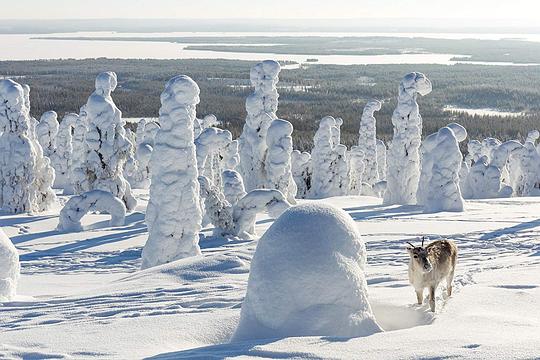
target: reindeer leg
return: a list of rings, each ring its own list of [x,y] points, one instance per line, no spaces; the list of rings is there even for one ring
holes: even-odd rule
[[[419,306],[420,305],[423,303],[423,293],[424,289],[423,288],[421,289],[415,289],[417,298],[417,302]]]
[[[454,276],[454,272],[452,272],[448,275],[447,280],[447,292],[448,296],[451,296],[452,294],[452,285]]]
[[[429,289],[429,300],[430,308],[432,312],[435,312],[435,293],[436,287],[434,286],[430,286]]]

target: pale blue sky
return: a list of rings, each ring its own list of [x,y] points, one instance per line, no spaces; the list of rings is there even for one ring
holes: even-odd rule
[[[43,19],[88,18],[362,18],[369,17],[434,18],[477,18],[486,20],[497,18],[513,18],[534,19],[540,16],[540,0],[328,0],[324,1],[312,0],[132,0],[0,0],[1,7],[0,18],[9,19],[39,18]]]

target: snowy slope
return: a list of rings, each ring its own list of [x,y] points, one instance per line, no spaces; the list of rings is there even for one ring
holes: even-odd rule
[[[540,302],[540,204],[536,198],[498,199],[466,202],[466,212],[426,214],[417,206],[381,206],[381,199],[366,197],[342,197],[320,200],[343,208],[354,218],[367,247],[368,262],[366,272],[370,300],[377,320],[386,331],[364,338],[303,337],[227,343],[238,323],[241,303],[245,294],[250,263],[257,241],[239,241],[205,240],[200,243],[203,255],[139,272],[141,249],[147,237],[143,214],[148,197],[146,192],[138,191],[138,211],[127,216],[125,227],[108,228],[108,215],[87,215],[82,221],[89,231],[63,234],[56,232],[59,206],[50,212],[37,215],[0,215],[0,225],[19,250],[22,270],[17,298],[0,306],[0,358],[101,358],[105,359],[150,358],[156,359],[249,357],[254,358],[446,358],[538,358],[540,354],[540,318],[537,313]],[[407,283],[407,256],[404,243],[420,235],[431,237],[447,236],[455,240],[460,249],[454,295],[447,299],[438,291],[437,313],[433,316],[426,305],[416,306],[414,290]],[[270,226],[271,220],[261,216],[256,229],[260,235]]]

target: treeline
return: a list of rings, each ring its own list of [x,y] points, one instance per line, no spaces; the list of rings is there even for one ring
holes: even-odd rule
[[[296,148],[306,150],[311,148],[313,135],[321,118],[326,115],[344,118],[342,137],[346,146],[356,143],[360,117],[365,104],[371,97],[385,101],[381,110],[377,115],[379,137],[388,141],[392,136],[391,116],[395,107],[399,80],[409,71],[423,71],[433,82],[433,92],[419,101],[424,122],[424,135],[432,133],[453,120],[465,126],[473,139],[493,136],[503,139],[522,139],[531,129],[540,129],[540,67],[531,67],[463,65],[446,66],[438,65],[359,65],[349,66],[327,65],[310,65],[301,68],[281,70],[279,86],[280,100],[278,116],[292,122],[295,128],[294,139]],[[201,102],[198,108],[199,117],[213,112],[235,136],[239,135],[245,120],[245,99],[252,91],[249,82],[249,70],[254,62],[221,60],[128,60],[96,59],[92,60],[63,60],[0,62],[0,76],[15,77],[17,81],[29,84],[31,88],[32,115],[38,118],[46,110],[56,110],[60,116],[68,112],[78,112],[94,88],[94,77],[101,71],[116,71],[120,84],[112,96],[125,117],[157,117],[160,105],[159,96],[167,80],[176,74],[187,74],[197,82],[201,89]],[[442,110],[446,104],[471,108],[496,108],[503,111],[526,112],[524,116],[512,117],[456,115]]]

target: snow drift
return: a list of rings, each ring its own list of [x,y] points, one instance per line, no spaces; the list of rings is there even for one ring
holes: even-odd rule
[[[365,246],[351,217],[342,210],[320,203],[300,205],[289,209],[275,221],[259,241],[251,265],[246,296],[242,305],[240,322],[232,340],[237,341],[253,339],[320,335],[350,337],[367,336],[382,330],[375,320],[368,300],[366,279],[364,273],[366,258]]]
[[[0,229],[0,301],[9,301],[15,296],[18,279],[20,275],[20,269],[19,258],[17,250],[11,241],[6,235],[2,229]]]

